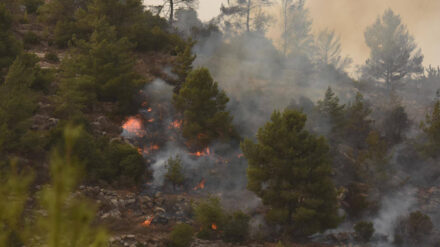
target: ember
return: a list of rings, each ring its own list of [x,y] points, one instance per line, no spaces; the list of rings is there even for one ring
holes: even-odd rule
[[[243,158],[244,156],[244,154],[239,154],[238,153],[237,158]]]
[[[217,225],[213,223],[211,226],[211,227],[213,230],[217,230]]]
[[[203,178],[199,184],[195,187],[194,187],[193,191],[194,190],[204,189],[205,185],[205,179]]]
[[[206,149],[202,151],[198,151],[194,153],[190,153],[190,155],[196,156],[198,157],[205,156],[209,156],[211,153],[209,147],[206,148]]]
[[[169,128],[172,129],[170,128],[178,129],[180,128],[182,124],[182,120],[175,120],[170,124]]]
[[[128,132],[130,134],[135,135],[139,137],[143,137],[145,134],[145,133],[142,127],[142,120],[138,117],[129,117],[122,127],[124,131]]]
[[[146,219],[142,224],[142,225],[147,227],[150,226],[154,218],[154,216],[147,216]]]

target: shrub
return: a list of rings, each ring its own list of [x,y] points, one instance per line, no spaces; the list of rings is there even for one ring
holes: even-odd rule
[[[175,158],[170,157],[166,163],[165,166],[167,168],[167,172],[165,175],[165,179],[172,184],[174,189],[177,185],[181,185],[185,182],[185,178],[182,172],[182,162],[180,157],[176,156]]]
[[[249,231],[249,223],[250,217],[246,214],[240,211],[236,211],[233,215],[229,216],[223,228],[223,240],[226,242],[243,242],[247,239]]]
[[[52,52],[49,52],[45,54],[45,60],[52,63],[58,63],[60,61],[56,53]]]
[[[36,45],[40,43],[40,37],[36,34],[33,32],[32,32],[29,31],[24,34],[23,41],[25,46],[34,45]]]
[[[372,222],[360,221],[362,222],[358,222],[354,227],[355,232],[357,237],[360,241],[367,242],[370,240],[373,235],[375,230],[374,229],[373,224]]]
[[[23,3],[25,7],[27,12],[32,14],[36,12],[39,7],[44,4],[44,0],[23,0]]]
[[[429,216],[419,211],[411,213],[407,216],[400,219],[396,225],[395,229],[394,234],[395,243],[399,245],[406,244],[415,244],[428,241],[431,233],[433,229],[433,224]]]
[[[225,214],[221,206],[219,198],[212,197],[208,199],[198,203],[194,205],[194,211],[197,223],[201,226],[201,231],[196,235],[200,238],[205,239],[212,239],[216,237],[218,232],[222,229],[224,222],[225,218]]]
[[[168,240],[168,246],[171,247],[189,247],[192,241],[194,232],[193,228],[190,225],[186,224],[179,224],[174,226]]]

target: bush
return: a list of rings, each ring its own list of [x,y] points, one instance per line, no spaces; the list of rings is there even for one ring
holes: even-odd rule
[[[409,244],[407,245],[415,244],[419,244],[428,241],[431,233],[433,229],[433,224],[429,216],[419,211],[411,213],[407,216],[400,219],[397,224],[395,228],[394,234],[395,244],[400,245]]]
[[[29,31],[24,34],[23,41],[25,46],[36,45],[40,43],[40,37],[36,34],[33,32],[32,32]]]
[[[170,157],[166,163],[164,168],[167,168],[167,172],[165,175],[165,179],[172,184],[174,189],[177,185],[181,185],[185,182],[185,178],[182,172],[182,162],[180,157],[176,156],[175,158]]]
[[[371,238],[373,235],[375,230],[374,229],[373,224],[372,222],[360,221],[362,222],[358,222],[354,227],[355,232],[358,239],[363,242],[368,242]]]
[[[44,4],[44,0],[23,0],[23,3],[25,7],[27,12],[32,14],[36,12],[39,7]]]
[[[240,243],[245,241],[247,239],[249,231],[249,223],[250,217],[246,214],[240,211],[239,211],[232,214],[234,215],[229,216],[223,228],[223,240],[226,242],[236,242]]]
[[[189,247],[192,241],[194,232],[193,228],[190,225],[186,224],[179,224],[174,226],[168,240],[168,246],[171,247]]]
[[[219,198],[212,197],[204,201],[198,203],[194,205],[194,211],[197,223],[201,226],[201,231],[196,235],[200,238],[205,239],[213,239],[217,237],[219,231],[223,229],[223,226],[225,218],[225,214],[221,206]]]
[[[56,53],[52,52],[49,52],[45,54],[45,60],[52,63],[58,63],[60,61]]]

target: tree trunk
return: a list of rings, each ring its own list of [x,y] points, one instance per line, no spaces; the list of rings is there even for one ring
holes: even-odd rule
[[[174,15],[174,0],[169,0],[170,9],[169,22],[171,24],[173,23]]]
[[[249,32],[250,32],[250,20],[251,4],[251,0],[248,0],[246,20],[246,31]]]

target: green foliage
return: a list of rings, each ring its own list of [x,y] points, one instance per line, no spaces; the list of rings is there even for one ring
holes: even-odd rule
[[[165,175],[165,179],[172,184],[174,188],[178,185],[183,185],[185,178],[182,171],[182,161],[179,155],[174,158],[170,157],[166,163],[165,166],[166,170],[167,168],[167,172]]]
[[[435,157],[437,157],[439,153],[440,147],[440,100],[439,100],[437,101],[436,101],[432,110],[431,113],[428,113],[425,118],[425,122],[421,122],[421,128],[427,137],[428,141],[424,148],[424,152],[430,156]]]
[[[30,229],[27,222],[23,222],[23,215],[25,206],[28,199],[28,191],[30,183],[32,182],[33,176],[29,171],[19,171],[16,162],[12,162],[10,166],[2,167],[0,165],[0,196],[3,200],[0,200],[0,247],[15,246],[21,246],[27,243],[25,242],[31,235]]]
[[[174,226],[172,232],[170,233],[168,246],[171,247],[188,247],[190,246],[193,239],[194,229],[190,225],[186,224],[179,224]]]
[[[83,128],[78,134],[75,142],[72,148],[72,154],[79,159],[80,163],[84,165],[87,180],[92,181],[102,180],[112,184],[120,184],[126,186],[136,185],[140,183],[145,173],[145,165],[142,157],[135,148],[128,144],[118,141],[110,142],[107,138],[101,137],[97,138]],[[52,133],[52,145],[59,146],[63,146],[64,142],[62,136],[63,124],[58,124],[61,126]]]
[[[174,94],[173,101],[176,108],[183,116],[184,121],[182,130],[183,135],[191,146],[197,149],[203,149],[213,142],[214,140],[219,139],[223,141],[227,141],[237,136],[232,123],[232,117],[226,110],[226,104],[229,100],[224,91],[219,90],[218,83],[214,81],[209,72],[206,68],[199,68],[190,73],[182,87],[178,93]]]
[[[40,42],[40,37],[36,34],[33,32],[29,31],[24,34],[23,40],[25,47],[28,47],[32,45],[38,45]]]
[[[35,55],[23,54],[17,58],[11,66],[7,75],[4,83],[0,85],[0,115],[0,152],[6,152],[19,151],[24,153],[29,152],[35,152],[40,151],[38,145],[34,145],[36,137],[30,129],[30,119],[36,109],[36,94],[31,87],[37,88],[44,79],[43,73],[36,63],[37,59]]]
[[[370,57],[366,62],[364,69],[364,76],[371,77],[385,83],[388,90],[392,88],[392,84],[406,77],[423,73],[424,69],[422,64],[424,56],[422,55],[420,50],[418,50],[413,37],[409,33],[406,26],[401,21],[401,17],[390,9],[387,9],[382,16],[378,17],[374,24],[368,27],[365,32],[365,40],[367,45],[370,49]]]
[[[357,183],[350,183],[347,187],[347,193],[344,201],[348,204],[347,207],[344,208],[350,218],[358,218],[362,216],[369,207],[370,206],[370,202],[368,201],[368,197],[369,187],[367,184]]]
[[[27,13],[34,14],[32,13],[36,13],[39,7],[44,4],[44,0],[22,0],[24,6],[25,6]]]
[[[62,65],[64,71],[63,80],[60,87],[60,99],[62,103],[61,111],[69,112],[69,110],[78,109],[82,110],[92,106],[95,99],[102,101],[108,101],[117,103],[121,112],[129,111],[134,109],[134,104],[133,100],[134,96],[143,83],[139,76],[134,70],[134,60],[130,50],[133,46],[126,38],[118,39],[116,36],[115,28],[110,26],[103,20],[100,20],[95,23],[95,30],[92,35],[89,42],[82,40],[75,41],[76,47],[72,48],[70,58],[65,60]]]
[[[355,99],[352,103],[347,106],[346,111],[346,117],[343,130],[344,134],[344,139],[353,147],[360,149],[366,147],[366,140],[368,136],[372,129],[372,125],[373,121],[370,116],[371,112],[370,108],[366,104],[361,94],[357,92]]]
[[[173,73],[177,75],[178,79],[178,82],[176,86],[176,92],[180,91],[181,84],[184,83],[188,75],[192,70],[193,68],[192,64],[196,57],[197,56],[192,53],[192,49],[195,43],[191,41],[188,41],[188,42],[184,49],[179,51],[178,51],[173,70]]]
[[[387,112],[385,118],[383,122],[384,133],[389,143],[394,144],[400,143],[403,139],[405,131],[410,127],[410,122],[407,114],[404,107],[399,105],[393,108]]]
[[[195,216],[197,223],[201,226],[201,231],[196,235],[200,238],[207,239],[212,239],[216,237],[218,231],[222,230],[224,225],[225,219],[225,213],[220,203],[219,198],[212,197],[206,200],[196,203],[194,206],[193,204]],[[213,223],[217,228],[218,229],[213,229]]]
[[[222,239],[226,242],[239,242],[237,243],[243,242],[247,239],[249,232],[249,226],[250,216],[240,211],[238,211],[227,217],[226,221],[225,219],[225,223],[223,227]]]
[[[20,44],[14,37],[11,32],[12,22],[13,21],[11,13],[7,10],[6,6],[2,3],[0,3],[0,81],[5,74],[6,69],[11,65],[15,58],[20,52]]]
[[[420,245],[425,242],[429,240],[429,236],[433,230],[433,224],[429,216],[419,211],[410,213],[407,217],[402,217],[396,225],[394,234],[395,242],[398,246],[408,244],[408,246]]]
[[[98,247],[107,245],[107,239],[106,235],[102,230],[91,225],[95,214],[92,205],[72,196],[72,193],[77,185],[80,175],[79,164],[76,159],[72,156],[75,142],[81,131],[79,128],[67,128],[64,132],[64,140],[65,138],[64,150],[54,152],[51,157],[50,170],[52,180],[51,186],[47,186],[41,191],[40,200],[41,205],[47,212],[47,217],[40,218],[38,222],[44,240],[48,247],[69,246],[81,246]]]
[[[244,154],[248,161],[248,188],[262,198],[264,204],[270,206],[271,210],[267,216],[269,220],[292,227],[292,232],[296,235],[305,236],[337,226],[340,220],[337,214],[336,190],[331,179],[331,168],[328,155],[329,148],[324,138],[315,136],[304,129],[307,116],[297,111],[286,110],[282,113],[275,111],[271,117],[271,121],[257,131],[257,144],[247,138],[241,145]]]
[[[362,221],[355,224],[354,228],[356,235],[359,239],[361,241],[365,242],[369,242],[375,231],[372,222],[371,222]]]
[[[57,54],[53,52],[48,52],[47,54],[46,52],[44,59],[45,57],[45,60],[52,63],[56,63],[60,62],[60,59],[59,59]]]
[[[24,210],[29,197],[28,189],[33,177],[30,172],[19,172],[14,162],[10,168],[2,169],[0,176],[0,195],[2,199],[0,203],[0,246],[40,246],[57,247],[61,246],[74,247],[103,247],[108,245],[107,234],[100,228],[92,225],[93,219],[95,215],[94,206],[72,194],[77,184],[80,175],[79,166],[72,154],[71,150],[79,130],[70,128],[65,131],[66,140],[64,152],[54,152],[50,161],[51,183],[36,194],[40,208],[48,215],[43,215],[35,210]],[[29,217],[36,219],[31,221]]]
[[[344,123],[344,113],[345,105],[340,105],[339,103],[339,99],[335,94],[331,88],[332,87],[328,87],[325,94],[325,98],[317,102],[318,111],[326,117],[330,124],[332,129],[333,135],[337,135],[341,128]]]

